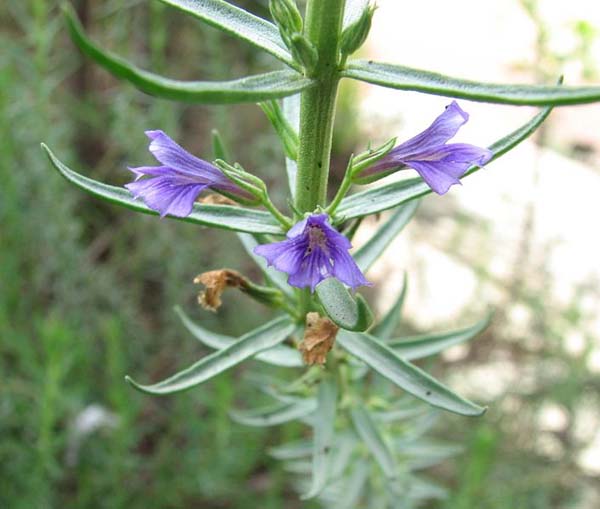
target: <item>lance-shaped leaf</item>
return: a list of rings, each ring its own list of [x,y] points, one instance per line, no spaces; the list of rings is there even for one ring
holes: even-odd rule
[[[371,332],[372,335],[382,340],[386,340],[391,338],[400,321],[402,308],[405,300],[408,284],[407,273],[404,271],[402,290],[392,305],[379,322],[373,328]]]
[[[386,210],[431,193],[431,189],[420,177],[398,181],[379,187],[357,193],[343,199],[337,210],[337,215],[345,219],[361,217]],[[506,136],[494,143],[489,147],[493,154],[491,161],[501,156],[529,137],[541,124],[551,112],[552,107],[547,107],[542,110],[528,122]],[[463,178],[481,169],[477,167],[472,167],[464,174]]]
[[[436,354],[445,349],[450,347],[467,341],[475,337],[489,325],[491,318],[491,313],[483,319],[469,327],[443,333],[421,335],[390,340],[386,344],[392,348],[396,354],[406,360],[414,360],[419,359]]]
[[[300,94],[296,94],[283,99],[283,113],[287,121],[297,133],[299,131],[300,113]],[[292,200],[295,200],[296,188],[297,162],[294,160],[286,156],[285,163],[289,189]]]
[[[90,40],[85,34],[79,22],[69,10],[67,10],[67,20],[72,39],[81,51],[115,76],[128,81],[145,93],[167,99],[208,104],[222,104],[256,102],[279,98],[294,94],[312,85],[313,81],[292,70],[281,70],[229,81],[181,81],[168,78],[143,70],[128,62],[120,57],[102,49]]]
[[[228,347],[236,343],[237,339],[229,336],[215,333],[201,326],[190,319],[180,307],[176,306],[175,311],[188,331],[198,340],[210,348],[221,350]],[[299,352],[297,350],[285,345],[278,345],[259,354],[254,358],[263,362],[277,366],[288,367],[300,367],[304,365]]]
[[[288,317],[280,317],[244,335],[232,345],[205,357],[188,368],[161,382],[151,385],[142,385],[134,381],[129,376],[125,379],[139,390],[151,394],[160,395],[169,394],[189,389],[206,381],[263,351],[278,345],[286,339],[293,331],[295,326]]]
[[[459,414],[469,416],[477,416],[485,413],[485,408],[468,401],[455,393],[419,368],[399,357],[392,349],[368,334],[340,331],[336,339],[337,343],[351,354],[360,359],[381,375],[409,393],[433,406]]]
[[[364,442],[383,472],[386,477],[393,478],[398,474],[398,470],[396,461],[393,452],[382,435],[376,423],[365,408],[361,406],[352,408],[351,413],[352,423],[355,430]]]
[[[281,460],[291,460],[305,458],[311,456],[313,450],[313,446],[311,442],[307,440],[300,440],[267,449],[269,454],[276,459]]]
[[[555,106],[581,104],[600,101],[600,86],[570,87],[564,87],[556,85],[526,85],[488,84],[446,76],[434,72],[419,70],[397,65],[358,60],[349,63],[346,69],[342,72],[343,76],[394,89],[414,91],[484,102],[520,105]]]
[[[317,408],[317,401],[313,398],[287,403],[281,403],[258,409],[244,411],[238,410],[231,410],[229,413],[230,417],[236,422],[247,426],[262,427],[278,425],[298,419],[302,418],[314,412]]]
[[[276,26],[271,22],[255,16],[244,10],[221,0],[159,0],[165,3],[193,16],[216,28],[221,30],[235,37],[246,41],[270,53],[280,60],[291,66],[295,66],[293,59],[282,39]]]
[[[337,404],[337,387],[335,381],[332,377],[324,377],[319,384],[318,399],[318,410],[315,416],[315,420],[313,429],[312,483],[308,492],[302,496],[302,499],[308,499],[317,496],[326,486],[328,478],[331,450],[334,438],[335,426],[335,420]]]
[[[343,490],[340,497],[337,498],[337,507],[340,509],[352,509],[358,506],[366,486],[370,471],[370,465],[366,462],[356,462],[353,470],[349,477],[344,479]]]
[[[364,245],[353,254],[354,259],[363,273],[367,271],[379,257],[410,220],[416,211],[418,205],[418,201],[413,201],[399,208],[377,231]]]
[[[248,234],[240,233],[238,237],[247,253],[260,268],[271,283],[282,291],[289,297],[293,297],[294,293],[292,287],[287,282],[287,274],[286,274],[268,266],[266,260],[262,257],[255,254],[253,250],[259,243],[254,236]]]
[[[254,233],[284,234],[280,226],[269,213],[235,206],[219,205],[195,205],[192,213],[186,217],[166,216],[173,219],[223,229]],[[157,211],[152,210],[142,202],[133,198],[130,192],[124,188],[108,185],[83,176],[72,170],[62,163],[45,144],[41,144],[53,166],[66,180],[92,195],[109,202],[117,204],[138,212],[153,215],[160,215]]]
[[[358,331],[365,331],[371,324],[373,319],[373,315],[368,305],[362,296],[358,294],[356,300],[353,298],[343,284],[335,278],[331,277],[317,284],[316,291],[324,311],[333,322],[340,327],[347,330]]]

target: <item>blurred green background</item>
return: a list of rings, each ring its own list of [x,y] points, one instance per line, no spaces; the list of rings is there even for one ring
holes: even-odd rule
[[[226,414],[234,403],[250,404],[260,396],[240,378],[243,366],[192,392],[156,399],[133,391],[122,378],[129,373],[141,380],[158,380],[206,353],[182,328],[171,308],[177,303],[212,329],[238,335],[267,318],[265,309],[231,292],[217,316],[197,309],[192,279],[198,272],[226,266],[259,279],[259,271],[243,255],[237,240],[225,233],[140,215],[97,201],[69,186],[50,167],[38,145],[43,140],[69,165],[99,180],[121,185],[131,179],[125,166],[151,163],[143,130],[162,129],[196,155],[208,154],[210,129],[219,128],[237,160],[266,178],[278,203],[283,203],[282,154],[265,118],[256,106],[209,107],[183,105],[153,99],[116,80],[81,57],[67,38],[56,0],[7,0],[0,7],[0,508],[274,508],[313,507],[296,499],[289,474],[265,452],[268,447],[307,433],[300,424],[264,430],[233,425]],[[536,333],[544,337],[543,344],[514,343],[514,334],[500,325],[511,320],[499,312],[492,328],[457,362],[447,359],[436,367],[442,378],[456,377],[494,353],[506,351],[529,366],[522,376],[536,381],[525,394],[495,393],[489,413],[479,421],[444,417],[434,433],[465,445],[466,453],[432,472],[452,490],[448,501],[431,505],[448,509],[596,507],[600,491],[597,474],[582,467],[577,457],[594,435],[579,435],[578,427],[597,424],[599,378],[588,362],[595,343],[590,335],[580,355],[567,355],[562,339],[565,328],[578,328],[585,318],[577,301],[556,309],[545,300],[543,284],[532,287],[515,278],[512,297],[533,313]],[[178,79],[224,79],[273,68],[273,60],[154,1],[79,0],[73,3],[94,40],[147,68]],[[333,179],[334,183],[361,134],[356,119],[356,89],[344,85],[340,106]],[[559,409],[569,425],[545,430],[539,416],[546,409]],[[427,201],[417,219],[417,227],[429,228],[435,203]],[[237,4],[268,18],[267,2],[248,0]],[[449,254],[461,257],[460,234],[445,246]],[[421,327],[407,318],[402,332],[415,332]],[[485,229],[463,217],[460,227]],[[598,294],[593,281],[580,295]],[[543,436],[547,447],[538,447]]]

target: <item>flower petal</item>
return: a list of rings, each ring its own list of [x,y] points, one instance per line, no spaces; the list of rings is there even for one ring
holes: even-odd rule
[[[181,183],[171,176],[157,176],[157,177],[133,182],[124,186],[131,191],[135,198],[141,198],[148,207],[159,212],[162,218],[168,214],[178,217],[184,217],[190,214],[193,208],[193,205],[198,196],[207,186],[206,184],[188,183]]]
[[[360,286],[373,286],[371,282],[367,281],[360,269],[350,254],[345,250],[334,250],[332,254],[334,264],[333,265],[333,275],[342,282],[349,286],[354,290]]]

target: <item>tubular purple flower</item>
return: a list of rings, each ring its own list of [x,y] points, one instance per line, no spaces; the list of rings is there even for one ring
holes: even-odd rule
[[[331,226],[327,214],[313,214],[293,226],[287,233],[287,239],[283,241],[261,245],[254,248],[254,252],[267,260],[269,266],[273,266],[278,270],[289,274],[288,283],[292,286],[299,288],[309,287],[314,292],[315,288],[321,281],[330,277],[334,277],[354,289],[360,286],[369,286],[373,285],[367,281],[348,251],[352,247],[350,241]]]
[[[188,216],[192,211],[194,202],[202,191],[208,188],[242,197],[246,196],[242,190],[226,178],[220,170],[211,164],[192,155],[186,151],[161,130],[145,131],[150,141],[149,150],[162,166],[127,168],[136,175],[135,181],[124,186],[132,192],[134,198],[141,198],[148,207],[159,212],[162,218],[168,214],[178,217]],[[144,175],[150,178],[140,180]]]
[[[460,183],[459,178],[472,166],[484,166],[494,154],[488,149],[462,143],[447,143],[468,120],[469,116],[454,100],[433,122],[426,130],[391,150],[388,154],[372,166],[359,174],[360,179],[378,174],[388,174],[387,170],[408,167],[414,169],[430,187],[433,191],[441,195],[446,193],[451,186]]]

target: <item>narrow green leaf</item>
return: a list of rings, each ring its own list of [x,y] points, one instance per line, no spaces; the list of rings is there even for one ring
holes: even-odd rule
[[[300,113],[300,94],[285,97],[283,100],[283,112],[286,119],[292,128],[297,132],[299,131]],[[297,171],[297,164],[295,160],[286,157],[285,161],[288,184],[290,191],[291,199],[295,200],[296,177]]]
[[[262,257],[255,254],[253,250],[259,243],[255,237],[251,235],[239,232],[238,237],[247,253],[260,268],[270,282],[275,286],[281,290],[289,297],[294,298],[294,293],[292,287],[287,282],[287,275],[284,273],[277,270],[272,267],[268,267],[266,260]]]
[[[312,85],[313,81],[292,70],[281,70],[229,81],[180,81],[160,76],[141,69],[112,53],[102,49],[87,37],[80,24],[70,9],[65,12],[71,37],[81,51],[115,76],[128,81],[145,93],[167,99],[208,104],[225,104],[264,101],[283,97],[294,94]]]
[[[431,467],[461,453],[465,450],[459,445],[443,443],[430,440],[419,442],[407,442],[399,441],[395,443],[395,447],[401,457],[406,459],[409,469],[413,471]]]
[[[414,178],[393,182],[389,184],[357,193],[345,198],[341,203],[337,211],[338,215],[346,220],[357,217],[361,217],[386,210],[431,193],[429,186],[420,178]],[[493,153],[492,161],[510,150],[529,137],[550,114],[552,107],[546,107],[527,123],[490,146]],[[465,174],[463,178],[474,173],[481,168],[472,167]]]
[[[433,406],[459,414],[469,416],[477,416],[483,414],[486,409],[461,397],[439,382],[419,368],[397,356],[392,349],[368,334],[340,331],[337,336],[336,342],[351,354],[360,359],[381,375],[409,393]]]
[[[317,403],[315,399],[305,399],[290,403],[279,403],[263,408],[245,411],[233,410],[229,412],[231,418],[236,422],[247,426],[262,427],[279,425],[288,422],[304,417],[314,412],[317,408]]]
[[[227,348],[236,343],[237,339],[230,336],[215,333],[207,329],[192,321],[179,306],[175,306],[175,311],[188,331],[198,340],[210,348],[220,350]],[[256,360],[282,367],[300,367],[304,365],[300,353],[295,349],[285,345],[278,345],[255,356]]]
[[[469,327],[443,333],[430,334],[401,338],[391,340],[386,343],[399,356],[406,360],[414,360],[423,358],[438,353],[443,350],[457,344],[465,342],[475,337],[489,325],[492,315],[488,314],[484,319]]]
[[[331,277],[316,285],[316,290],[319,300],[325,312],[334,323],[343,329],[357,331],[364,331],[371,325],[373,317],[372,313],[365,300],[358,294],[355,301],[344,285],[335,278]]]
[[[300,440],[267,449],[269,454],[276,459],[281,460],[291,460],[305,458],[311,456],[313,449],[312,441],[304,440]]]
[[[193,365],[161,382],[151,385],[141,385],[126,376],[126,380],[142,392],[158,395],[169,394],[189,389],[204,382],[263,351],[278,345],[290,335],[295,327],[288,317],[280,317],[244,335],[234,344],[205,357]]]
[[[199,19],[214,27],[223,31],[235,37],[246,41],[268,52],[290,66],[296,66],[277,29],[273,23],[255,16],[244,10],[221,0],[159,0],[164,3],[174,7]]]
[[[388,246],[410,220],[416,211],[418,205],[418,201],[412,201],[401,207],[396,211],[392,215],[363,246],[354,253],[353,257],[362,272],[366,272],[383,253]]]
[[[408,284],[407,274],[405,270],[403,277],[403,285],[400,293],[395,301],[379,322],[373,328],[371,332],[372,335],[382,340],[387,340],[393,335],[400,321],[402,308],[405,300]]]
[[[393,64],[388,64],[362,60],[357,60],[349,63],[346,69],[342,72],[342,76],[394,89],[414,91],[484,102],[520,105],[547,106],[557,106],[590,103],[600,101],[600,86],[566,87],[555,85],[519,85],[484,83],[445,76],[434,72],[420,70]]]
[[[312,471],[312,480],[311,487],[308,492],[301,497],[304,500],[318,496],[327,484],[328,479],[331,450],[335,434],[335,422],[338,390],[335,381],[332,377],[324,377],[319,384],[318,401],[318,410],[315,416],[315,420],[313,428],[313,448]]]
[[[166,216],[172,219],[223,229],[254,233],[284,234],[279,224],[266,212],[234,206],[220,205],[194,205],[194,210],[189,216],[181,218],[180,217]],[[70,169],[60,161],[46,145],[42,143],[42,147],[48,155],[50,161],[54,167],[66,180],[92,195],[109,202],[117,204],[138,212],[153,215],[160,215],[155,211],[149,208],[141,201],[134,199],[129,191],[125,188],[108,185],[81,175]]]
[[[336,506],[339,509],[353,509],[358,506],[367,483],[370,471],[369,464],[365,462],[356,462],[353,470],[349,477],[345,481],[341,495]]]
[[[397,476],[398,470],[394,454],[382,435],[377,425],[373,420],[367,410],[361,406],[357,406],[351,409],[351,413],[352,423],[357,433],[364,442],[378,464],[385,476],[392,479]]]

